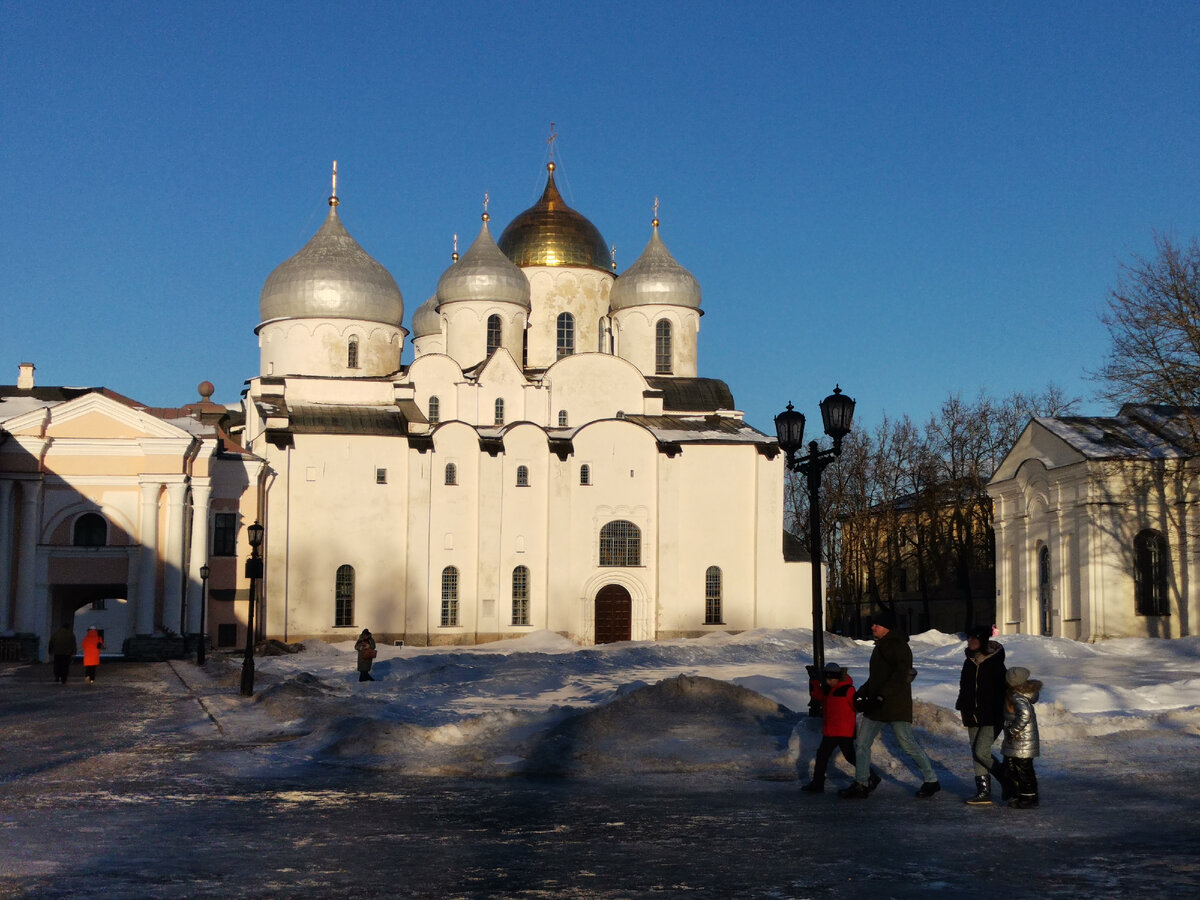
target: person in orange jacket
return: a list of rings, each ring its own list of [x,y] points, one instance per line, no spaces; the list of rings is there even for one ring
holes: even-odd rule
[[[809,695],[822,705],[822,739],[816,754],[812,780],[800,789],[807,793],[823,793],[827,766],[834,750],[840,749],[845,759],[853,766],[856,761],[854,739],[856,732],[855,688],[847,670],[835,663],[829,662],[819,676],[812,666],[807,667],[810,673]],[[880,777],[871,771],[869,785],[872,791],[880,782]]]
[[[87,683],[91,684],[95,682],[95,677],[100,661],[100,651],[105,646],[103,640],[96,627],[92,625],[83,639],[82,645],[84,672]]]

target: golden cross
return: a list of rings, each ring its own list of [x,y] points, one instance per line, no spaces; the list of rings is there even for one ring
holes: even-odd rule
[[[553,162],[554,152],[554,144],[558,136],[555,130],[555,122],[550,122],[550,135],[546,142],[549,146],[550,158]]]

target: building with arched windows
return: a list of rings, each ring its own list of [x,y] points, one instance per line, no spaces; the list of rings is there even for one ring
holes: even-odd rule
[[[600,231],[560,197],[551,162],[541,198],[493,239],[488,213],[472,245],[448,267],[406,328],[404,300],[395,277],[359,245],[342,223],[335,184],[328,217],[308,243],[267,276],[259,298],[260,371],[247,381],[243,402],[225,409],[152,412],[97,395],[39,404],[29,395],[0,402],[0,427],[15,435],[0,451],[0,600],[8,598],[9,627],[45,639],[79,594],[59,589],[85,556],[115,587],[96,589],[132,604],[120,627],[128,636],[199,629],[200,566],[211,565],[206,627],[225,647],[243,639],[248,597],[239,559],[246,555],[246,526],[258,519],[265,526],[260,635],[291,641],[352,639],[366,626],[379,638],[421,644],[471,643],[548,629],[585,643],[810,625],[810,565],[784,548],[784,466],[776,439],[746,424],[724,381],[698,376],[701,286],[667,251],[654,218],[643,254],[620,275]],[[59,481],[37,478],[38,461],[56,464],[75,496],[44,504]],[[95,430],[73,451],[53,430],[68,420]],[[116,464],[118,444],[138,460]],[[82,415],[99,405],[107,419]]]
[[[988,483],[994,507],[998,620],[1003,631],[1058,636],[1082,640],[1136,636],[1175,637],[1196,634],[1200,613],[1200,562],[1192,536],[1200,508],[1200,484],[1197,480],[1194,428],[1200,410],[1128,404],[1114,417],[1052,417],[1032,419]]]

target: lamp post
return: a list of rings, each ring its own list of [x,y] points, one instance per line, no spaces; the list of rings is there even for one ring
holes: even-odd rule
[[[819,503],[819,491],[822,472],[841,452],[842,441],[851,429],[855,401],[841,392],[840,387],[835,386],[834,392],[820,403],[825,433],[833,440],[833,448],[820,450],[815,439],[808,444],[808,454],[801,456],[796,455],[802,449],[805,420],[804,415],[795,411],[790,401],[785,411],[774,418],[779,444],[786,455],[785,464],[790,471],[803,473],[806,477],[809,512],[809,546],[812,574],[813,665],[818,678],[824,666],[824,632],[821,569],[821,545]],[[814,699],[810,703],[809,714],[813,716],[821,715],[819,705]]]
[[[245,575],[249,582],[249,604],[247,622],[246,644],[241,679],[241,695],[252,696],[254,688],[254,656],[256,589],[257,579],[263,575],[263,564],[259,551],[263,538],[264,527],[256,521],[253,525],[248,526],[247,531],[248,540],[251,548],[251,556],[246,560]]]
[[[210,575],[210,568],[207,563],[200,567],[199,572],[202,582],[202,588],[201,609],[196,663],[201,667],[206,663],[206,639],[205,624],[207,600],[207,582]]]

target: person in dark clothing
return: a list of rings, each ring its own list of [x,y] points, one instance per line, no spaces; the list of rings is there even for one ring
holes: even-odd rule
[[[816,754],[812,779],[800,789],[811,794],[823,792],[828,763],[835,749],[840,749],[844,757],[851,765],[855,764],[854,738],[856,731],[856,712],[854,704],[855,691],[853,681],[846,670],[835,663],[826,663],[820,677],[811,677],[809,686],[810,696],[822,705],[822,738]],[[880,781],[880,777],[871,772],[869,785],[873,789]],[[810,674],[816,675],[815,670],[810,666]]]
[[[357,666],[360,682],[369,681],[374,681],[371,671],[373,661],[377,654],[376,643],[368,629],[364,629],[353,647],[357,652]]]
[[[960,688],[955,707],[960,713],[963,725],[967,728],[973,758],[976,793],[966,800],[967,805],[991,805],[991,773],[1000,771],[1000,764],[992,755],[991,747],[1002,730],[1006,684],[1005,652],[1003,646],[991,638],[991,626],[975,628],[969,633],[960,681]]]
[[[65,622],[51,637],[48,646],[49,653],[53,658],[53,670],[55,681],[65,685],[68,681],[71,662],[78,650],[76,638],[69,622]]]
[[[871,628],[876,643],[869,662],[869,678],[858,691],[856,706],[864,713],[855,744],[856,761],[855,782],[838,793],[840,797],[850,799],[865,799],[871,792],[870,777],[871,747],[885,724],[890,725],[901,747],[916,763],[923,777],[923,783],[916,793],[918,798],[930,798],[940,791],[940,785],[928,757],[916,740],[912,730],[913,708],[911,683],[914,673],[907,635],[900,631],[895,613],[885,611],[873,617]]]

